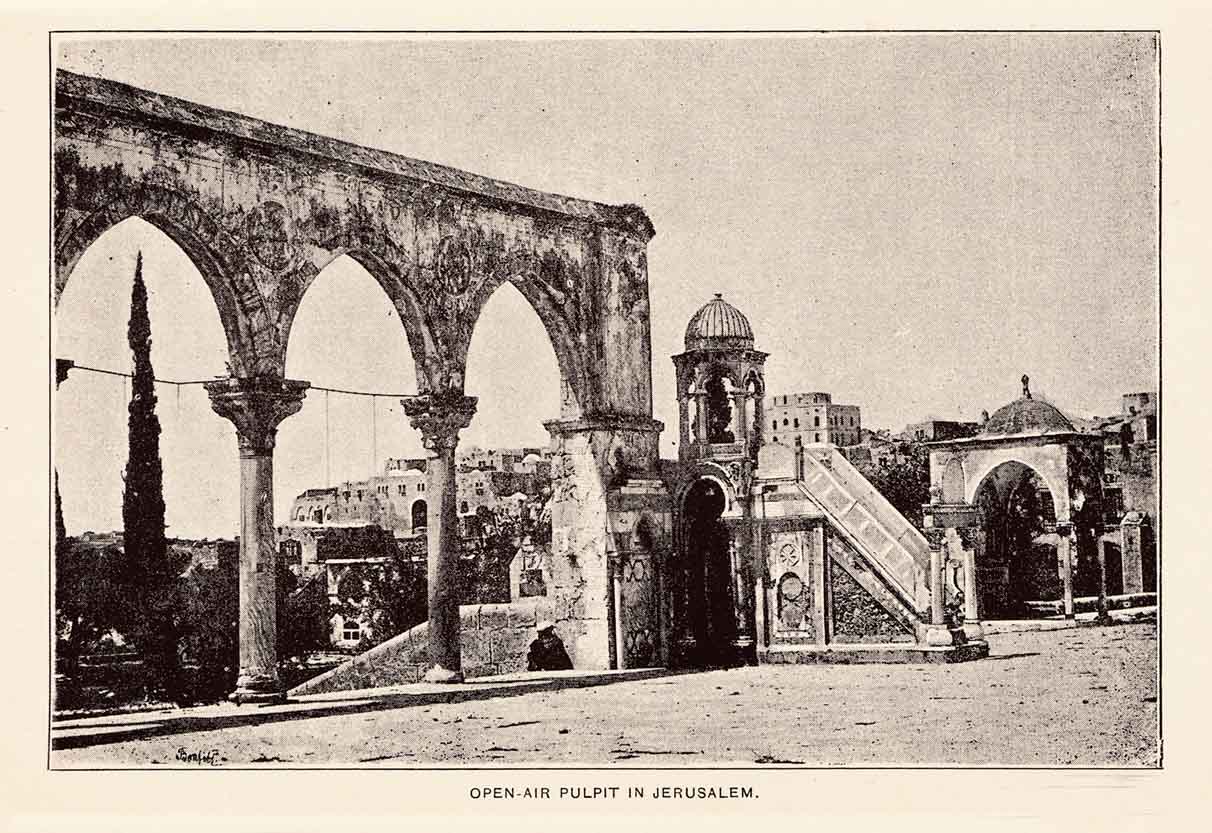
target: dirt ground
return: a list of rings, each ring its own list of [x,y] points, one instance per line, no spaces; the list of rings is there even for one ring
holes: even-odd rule
[[[52,767],[181,765],[179,752],[209,754],[217,765],[557,765],[687,766],[798,763],[816,765],[952,764],[1052,766],[1157,766],[1159,761],[1156,624],[1145,623],[990,635],[991,657],[959,665],[767,666],[678,675],[468,702],[408,707],[354,715],[325,716],[56,751]]]

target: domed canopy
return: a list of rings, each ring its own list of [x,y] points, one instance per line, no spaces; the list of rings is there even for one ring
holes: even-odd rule
[[[685,347],[687,351],[698,350],[752,349],[754,345],[753,333],[750,324],[744,315],[730,304],[723,300],[720,293],[716,293],[714,298],[698,310],[689,321],[685,335]]]
[[[980,432],[979,436],[998,435],[1035,435],[1049,433],[1070,433],[1076,430],[1074,426],[1059,409],[1048,403],[1027,396],[1014,401],[997,410],[989,419]]]

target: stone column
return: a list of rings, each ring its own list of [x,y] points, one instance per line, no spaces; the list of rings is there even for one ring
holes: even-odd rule
[[[1105,542],[1100,535],[1097,541],[1097,555],[1099,574],[1099,584],[1097,606],[1097,621],[1104,624],[1110,621],[1107,596],[1107,576],[1105,550]]]
[[[627,668],[626,659],[625,631],[623,600],[624,566],[624,557],[622,553],[616,553],[612,556],[608,556],[608,569],[611,587],[611,612],[613,620],[614,666],[617,671]]]
[[[475,412],[477,399],[455,391],[413,396],[401,400],[412,426],[421,432],[424,446],[434,454],[427,462],[426,475],[428,562],[428,636],[431,667],[424,677],[427,682],[449,683],[462,681],[458,579],[459,544],[457,523],[455,455],[459,431],[468,426]]]
[[[692,428],[690,424],[690,416],[689,393],[679,401],[679,455],[683,457],[691,442]]]
[[[962,549],[962,558],[964,581],[964,620],[963,627],[965,635],[969,641],[983,639],[983,632],[980,622],[980,614],[976,582],[976,555],[974,549]]]
[[[1063,607],[1064,615],[1067,620],[1074,619],[1072,553],[1073,547],[1070,535],[1071,527],[1067,524],[1057,524],[1059,558],[1061,562],[1063,589]]]
[[[742,389],[732,393],[734,422],[733,431],[735,440],[747,453],[750,428],[749,424],[746,392]]]
[[[1143,575],[1143,547],[1144,539],[1140,517],[1137,513],[1127,513],[1121,523],[1119,529],[1123,587],[1124,594],[1144,593]]]
[[[282,420],[300,410],[309,383],[264,376],[220,379],[205,384],[213,410],[233,423],[236,429],[240,456],[241,496],[239,562],[239,672],[236,689],[228,697],[235,702],[280,702],[286,698],[278,676],[276,648],[276,583],[277,555],[273,509],[273,453],[277,427]]]
[[[825,525],[815,524],[812,531],[812,550],[810,564],[813,604],[813,619],[817,645],[823,647],[831,641],[828,631],[828,612],[826,604],[826,565],[828,557],[825,536]]]
[[[707,396],[705,391],[699,389],[695,394],[696,399],[695,430],[695,435],[693,439],[698,443],[704,445],[708,444]]]
[[[948,646],[953,644],[953,637],[946,624],[945,611],[945,593],[943,569],[944,554],[941,546],[930,546],[930,572],[929,577],[931,598],[930,602],[931,620],[926,637],[927,644],[933,646]]]

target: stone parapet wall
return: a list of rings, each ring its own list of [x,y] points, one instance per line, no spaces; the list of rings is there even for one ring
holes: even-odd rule
[[[542,598],[504,604],[465,605],[460,607],[463,670],[466,677],[480,677],[526,670],[526,657],[529,644],[535,637],[535,625],[546,618],[557,622],[557,630],[568,644],[572,623],[559,624],[553,604]],[[291,696],[415,683],[421,681],[429,666],[428,622],[423,622],[329,671],[303,683],[290,691]]]

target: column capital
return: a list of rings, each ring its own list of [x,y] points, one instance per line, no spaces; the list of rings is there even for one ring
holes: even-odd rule
[[[300,410],[310,383],[270,376],[232,377],[204,383],[215,412],[231,421],[236,427],[241,456],[261,456],[271,453],[275,444],[277,427],[282,420]]]
[[[421,432],[424,446],[431,451],[450,450],[457,446],[458,432],[469,425],[476,411],[477,398],[464,395],[456,390],[431,394],[424,394],[402,398],[401,402],[412,426]]]

